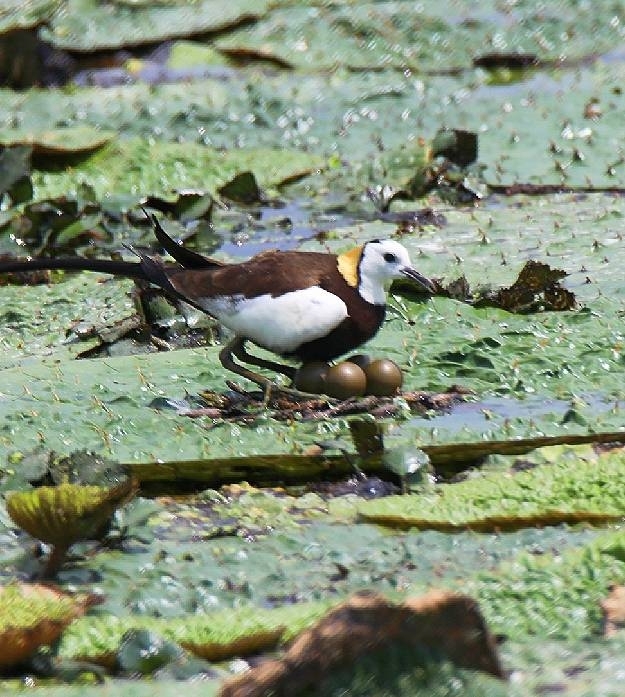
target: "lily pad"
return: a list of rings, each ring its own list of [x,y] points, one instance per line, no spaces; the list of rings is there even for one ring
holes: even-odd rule
[[[111,283],[109,279],[93,274],[70,274],[63,277],[63,282],[28,287],[12,286],[2,288],[3,306],[2,312],[3,332],[0,341],[2,348],[0,368],[31,363],[33,359],[45,356],[60,358],[72,357],[92,349],[102,343],[101,335],[111,328],[133,316],[135,309],[129,294],[133,285],[130,281],[116,280]]]
[[[294,606],[273,610],[261,610],[257,608],[240,608],[235,611],[219,612],[204,616],[186,617],[182,620],[162,620],[144,617],[121,618],[110,615],[101,618],[91,617],[73,631],[65,634],[60,650],[62,656],[97,661],[106,664],[123,642],[125,633],[132,627],[153,632],[181,645],[202,658],[213,661],[219,661],[238,656],[245,656],[275,647],[281,639],[291,638],[324,614],[331,603],[310,603],[304,606]]]
[[[4,33],[19,28],[30,28],[41,24],[49,18],[58,4],[57,0],[34,0],[26,4],[19,0],[6,0],[3,5],[0,11],[0,33]]]
[[[625,564],[614,550],[622,541],[622,532],[615,531],[604,535],[576,549],[570,549],[563,552],[552,550],[546,554],[522,554],[512,563],[504,562],[495,574],[489,572],[481,575],[475,585],[469,583],[466,592],[475,593],[483,607],[485,616],[495,632],[500,632],[510,639],[546,637],[568,641],[600,635],[603,614],[600,603],[610,585],[622,582],[625,577]]]
[[[478,476],[456,484],[442,484],[430,493],[390,497],[361,503],[358,511],[364,520],[394,527],[447,530],[469,529],[482,531],[581,522],[601,523],[620,519],[625,516],[625,492],[618,489],[615,482],[622,481],[625,468],[625,458],[622,453],[586,460],[578,460],[572,468],[570,461],[557,462],[514,474],[507,473],[495,473]]]
[[[503,48],[520,53],[538,54],[543,59],[577,58],[602,50],[588,37],[593,36],[605,52],[619,43],[618,28],[607,26],[610,16],[599,18],[595,12],[584,10],[576,2],[560,3],[557,8],[543,8],[539,13],[532,2],[515,8],[515,12],[506,12],[495,1],[461,9],[454,2],[428,3],[415,7],[411,2],[366,2],[356,6],[343,4],[285,7],[269,14],[253,25],[236,29],[216,42],[218,48],[232,54],[255,55],[294,68],[315,70],[331,68],[338,64],[355,69],[378,69],[392,67],[432,72],[469,67],[479,54]]]
[[[249,150],[244,149],[221,152],[201,144],[185,143],[149,142],[139,138],[109,145],[69,170],[54,172],[37,172],[33,177],[36,197],[45,198],[60,196],[75,191],[77,182],[89,183],[99,199],[122,192],[136,196],[138,200],[146,196],[176,197],[174,192],[191,189],[213,193],[240,172],[252,170],[262,187],[275,187],[287,180],[302,177],[321,166],[323,162],[319,157],[303,153],[269,149]]]
[[[42,32],[43,37],[56,47],[77,51],[91,51],[150,43],[180,36],[186,36],[220,30],[225,27],[254,19],[262,15],[269,4],[266,0],[234,0],[217,11],[211,0],[203,0],[190,9],[187,5],[176,0],[162,0],[156,4],[137,2],[111,2],[101,3],[94,0],[63,0],[62,9],[53,15],[49,30]]]
[[[112,140],[117,135],[112,131],[105,131],[86,126],[40,131],[28,131],[20,129],[0,129],[0,145],[5,147],[14,146],[28,146],[32,148],[33,153],[43,155],[60,154],[65,155],[86,153],[100,148]]]

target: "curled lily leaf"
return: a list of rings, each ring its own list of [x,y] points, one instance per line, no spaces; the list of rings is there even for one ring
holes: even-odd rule
[[[131,477],[111,488],[64,483],[57,486],[38,488],[30,491],[13,493],[7,499],[7,510],[12,520],[21,528],[37,539],[53,546],[53,551],[44,575],[52,575],[60,566],[69,547],[77,541],[98,538],[116,509],[131,498],[137,490],[137,481]]]
[[[49,645],[56,641],[68,624],[85,612],[86,608],[94,602],[93,597],[74,598],[51,587],[38,584],[12,583],[0,589],[0,647],[0,668],[6,668],[24,661],[34,654],[39,647]]]

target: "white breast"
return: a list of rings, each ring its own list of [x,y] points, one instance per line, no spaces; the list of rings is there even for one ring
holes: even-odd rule
[[[198,304],[205,310],[238,335],[248,339],[258,345],[280,354],[290,353],[303,344],[326,336],[348,316],[346,305],[340,298],[318,287],[313,287],[273,297],[269,294],[247,299],[240,295],[229,297],[205,298],[200,299]]]

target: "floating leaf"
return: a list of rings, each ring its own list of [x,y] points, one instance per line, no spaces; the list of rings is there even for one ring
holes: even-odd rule
[[[517,473],[490,473],[454,484],[441,484],[432,494],[389,497],[362,503],[358,509],[363,520],[400,528],[414,527],[449,531],[463,529],[481,530],[512,529],[536,525],[553,525],[565,522],[604,522],[625,517],[625,455],[618,453],[589,461],[581,460],[573,468],[569,462],[540,465],[530,470]]]
[[[0,33],[10,32],[12,30],[20,28],[34,27],[49,19],[54,9],[56,3],[55,0],[31,0],[27,3],[22,2],[22,0],[3,0],[2,7],[0,11]]]
[[[30,146],[0,147],[0,201],[6,193],[10,198],[13,205],[29,200],[32,196],[33,192],[30,176],[30,156],[32,151]]]
[[[166,0],[155,3],[129,2],[102,3],[97,0],[63,0],[64,10],[53,15],[49,30],[43,34],[54,46],[75,51],[91,51],[157,42],[170,38],[217,31],[227,26],[262,16],[268,4],[268,0],[232,0],[217,10],[212,0],[197,0],[191,11],[187,3],[174,0]]]
[[[0,129],[0,145],[7,146],[27,146],[31,148],[34,154],[46,155],[59,154],[65,155],[87,153],[102,147],[109,142],[116,136],[115,132],[98,129],[87,126],[70,127],[43,131],[30,131],[19,129]]]
[[[122,141],[118,139],[77,163],[70,169],[36,172],[32,180],[38,198],[65,196],[76,190],[76,183],[82,181],[92,186],[98,198],[108,198],[112,193],[134,195],[136,203],[148,196],[177,198],[177,192],[190,190],[212,193],[241,172],[253,171],[261,187],[272,187],[306,175],[322,166],[323,158],[298,151],[274,148],[236,149],[221,151],[201,143],[185,142],[149,141],[144,138],[128,138]]]
[[[106,665],[113,665],[121,643],[132,629],[140,629],[160,636],[169,641],[175,642],[198,657],[214,662],[240,656],[246,656],[273,649],[279,642],[291,639],[320,618],[336,601],[310,602],[269,609],[250,606],[241,606],[221,611],[170,618],[155,618],[147,616],[127,615],[120,617],[113,615],[91,616],[74,626],[63,638],[61,654],[68,658],[94,661]]]
[[[609,26],[609,16],[602,16],[576,3],[560,3],[537,13],[534,4],[524,4],[512,14],[494,1],[460,8],[453,2],[447,1],[438,3],[386,2],[335,3],[326,7],[290,3],[280,12],[269,13],[258,22],[248,23],[217,39],[216,47],[229,54],[272,60],[281,65],[316,71],[334,68],[337,64],[359,70],[379,70],[384,67],[423,72],[451,71],[470,67],[475,55],[508,47],[509,52],[539,54],[540,59],[593,55],[607,51],[619,43],[618,29]]]
[[[383,456],[383,463],[388,469],[398,475],[402,483],[403,494],[410,489],[421,489],[430,488],[434,479],[434,472],[429,455],[421,449],[416,447],[399,447],[386,452]]]

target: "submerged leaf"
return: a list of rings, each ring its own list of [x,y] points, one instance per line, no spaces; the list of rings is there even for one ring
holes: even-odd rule
[[[173,642],[165,640],[154,632],[142,629],[133,629],[126,632],[123,637],[117,657],[118,666],[124,671],[133,674],[150,675],[167,664],[181,660],[184,655],[183,649]]]

